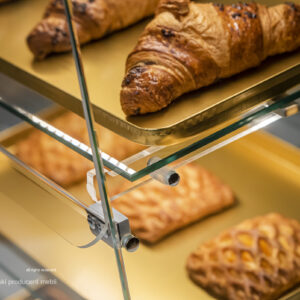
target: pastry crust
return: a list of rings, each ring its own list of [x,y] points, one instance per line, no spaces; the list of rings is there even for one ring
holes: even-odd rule
[[[73,13],[80,44],[84,44],[92,40],[98,39],[112,32],[125,28],[134,23],[148,16],[153,14],[159,0],[72,0]],[[56,52],[65,52],[71,50],[69,33],[64,11],[64,7],[61,0],[51,0],[47,7],[43,18],[30,33],[27,38],[27,42],[30,49],[37,59],[42,59],[51,53]]]
[[[26,139],[19,142],[16,146],[16,155],[24,162],[62,186],[66,187],[85,179],[87,171],[93,168],[93,163],[48,135],[38,130],[34,129],[32,134]],[[119,160],[122,160],[142,150],[144,147],[125,139],[96,124],[96,129],[99,136],[100,145],[102,150],[111,156]],[[89,146],[89,139],[85,121],[78,116],[72,113],[66,113],[51,122],[54,126],[83,143]]]
[[[112,206],[129,218],[131,228],[134,234],[139,238],[149,243],[154,243],[161,239],[168,234],[200,219],[206,216],[216,212],[234,203],[234,198],[232,190],[215,176],[205,169],[195,164],[190,164],[180,169],[181,180],[178,186],[174,187],[166,186],[156,181],[153,181],[138,188],[113,201]]]
[[[211,241],[205,243],[190,255],[187,261],[187,270],[191,279],[205,289],[206,289],[219,299],[242,300],[267,300],[276,299],[286,291],[300,282],[300,224],[295,220],[286,218],[278,214],[274,213],[244,221],[240,224],[230,229],[225,231]]]
[[[121,93],[121,103],[124,113],[129,116],[158,111],[167,106],[174,100],[183,94],[211,84],[222,78],[226,78],[250,68],[257,66],[268,56],[291,51],[300,47],[300,6],[292,3],[279,5],[268,8],[264,6],[253,2],[249,3],[228,5],[208,3],[195,3],[188,0],[161,0],[154,19],[145,29],[133,51],[129,54],[126,65],[126,75],[123,81]]]

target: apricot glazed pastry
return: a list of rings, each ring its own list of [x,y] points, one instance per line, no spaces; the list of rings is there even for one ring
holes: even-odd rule
[[[227,5],[212,3],[196,3],[189,0],[161,0],[157,9],[155,18],[147,26],[138,41],[133,51],[129,54],[126,65],[126,75],[123,81],[120,98],[123,111],[128,116],[148,113],[158,111],[167,106],[178,97],[185,93],[211,84],[220,79],[228,77],[258,65],[269,56],[294,50],[300,47],[300,6],[292,3],[288,3],[269,7],[252,2]]]
[[[272,213],[267,215],[247,220],[236,226],[230,229],[225,231],[215,238],[199,246],[189,257],[187,261],[187,270],[190,277],[194,282],[208,291],[219,299],[242,300],[268,300],[277,299],[285,292],[300,283],[300,224],[298,221],[284,217],[278,214]]]

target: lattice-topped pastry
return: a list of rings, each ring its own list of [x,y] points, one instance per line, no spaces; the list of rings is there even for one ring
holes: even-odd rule
[[[223,183],[214,175],[199,165],[191,164],[180,169],[179,173],[181,177],[179,185],[175,187],[166,186],[158,182],[153,181],[139,188],[128,193],[112,202],[113,207],[118,210],[129,218],[131,228],[135,235],[146,242],[152,243],[156,242],[168,234],[208,215],[218,211],[230,205],[234,202],[234,198],[233,193],[230,187]]]
[[[189,256],[187,263],[187,270],[192,280],[219,298],[226,299],[232,299],[263,300],[276,299],[286,291],[300,282],[300,223],[295,220],[285,218],[278,214],[274,213],[244,221],[240,224],[222,233],[217,237],[210,241],[203,244]]]
[[[85,179],[87,171],[93,168],[93,163],[41,131],[34,129],[34,132],[26,139],[18,143],[16,147],[16,155],[23,161],[54,181],[63,186],[68,186],[77,182]],[[111,156],[119,160],[123,160],[129,156],[134,154],[143,149],[144,147],[123,138],[104,128],[97,125],[96,128],[99,135],[100,146],[102,150]],[[82,118],[72,113],[66,113],[59,117],[52,122],[54,126],[83,143],[89,145],[89,140],[85,122]]]

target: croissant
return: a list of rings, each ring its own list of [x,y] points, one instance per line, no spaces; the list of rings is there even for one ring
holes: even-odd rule
[[[80,44],[84,44],[92,40],[98,39],[110,33],[128,26],[154,13],[158,0],[72,0],[72,4],[75,22],[78,34]],[[27,42],[30,49],[37,59],[42,59],[51,53],[56,52],[65,52],[71,50],[71,47],[67,23],[65,18],[64,7],[62,0],[51,0],[46,9],[43,19],[36,25],[27,38]]]
[[[229,77],[242,71],[259,65],[266,57],[280,53],[292,51],[300,47],[300,6],[290,3],[269,7],[251,2],[228,5],[210,3],[206,4],[194,3],[187,0],[162,0],[158,6],[154,20],[150,22],[139,39],[137,45],[128,57],[126,65],[126,75],[123,81],[120,98],[123,111],[128,116],[158,111],[167,106],[175,99],[185,93],[209,85],[222,78]]]
[[[295,220],[287,218],[275,213],[272,213],[267,215],[247,220],[236,226],[222,233],[217,237],[212,240],[201,245],[190,255],[187,261],[187,270],[192,280],[207,290],[219,299],[242,300],[268,300],[277,299],[286,291],[300,283],[300,223]]]
[[[82,156],[41,131],[34,129],[28,138],[20,141],[16,146],[16,155],[24,162],[62,186],[66,187],[85,179],[87,171],[94,167],[92,162]],[[142,150],[144,147],[129,141],[119,136],[104,128],[97,125],[96,129],[100,136],[100,146],[102,150],[111,156],[119,160],[122,160]],[[54,126],[83,143],[89,145],[89,139],[88,134],[84,120],[78,116],[72,113],[66,113],[55,119],[52,123]]]
[[[220,211],[232,205],[235,199],[232,189],[212,173],[197,164],[190,164],[181,168],[179,172],[181,180],[177,187],[168,187],[156,181],[153,181],[138,188],[116,199],[112,202],[112,206],[129,218],[131,228],[134,234],[139,238],[149,243],[155,243],[167,235],[175,231],[201,219],[209,215]],[[122,190],[129,187],[126,183]]]

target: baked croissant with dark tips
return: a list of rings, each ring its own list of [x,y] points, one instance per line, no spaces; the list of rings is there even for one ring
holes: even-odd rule
[[[121,97],[122,109],[127,116],[142,114],[159,111],[183,94],[211,84],[220,79],[228,77],[258,65],[269,56],[295,50],[300,47],[300,5],[289,3],[268,7],[252,2],[248,4],[242,3],[227,5],[211,3],[205,4],[195,3],[188,0],[162,0],[159,5],[154,20],[148,24],[138,41],[137,45],[128,57],[126,67],[126,75],[122,84]]]
[[[108,34],[126,27],[154,13],[158,0],[72,0],[72,7],[79,40],[80,44],[84,44],[92,40],[98,39]],[[69,36],[68,27],[65,16],[64,6],[62,0],[51,0],[46,9],[43,19],[36,25],[27,38],[27,43],[34,56],[38,59],[42,59],[51,53],[64,52],[71,50],[70,38]]]

